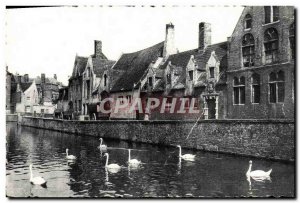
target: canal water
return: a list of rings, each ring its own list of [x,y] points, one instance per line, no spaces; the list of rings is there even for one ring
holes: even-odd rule
[[[122,166],[119,172],[113,173],[105,169],[106,156],[96,147],[100,144],[98,138],[68,134],[58,132],[18,126],[14,123],[7,123],[7,154],[6,177],[6,194],[10,197],[129,197],[133,198],[142,197],[202,197],[206,198],[219,197],[295,197],[295,179],[294,163],[287,163],[251,158],[253,162],[253,169],[268,170],[272,168],[271,179],[262,181],[247,180],[245,173],[248,169],[250,158],[244,157],[183,149],[183,153],[196,154],[196,159],[192,162],[178,159],[179,149],[174,147],[166,147],[104,139],[104,144],[108,145],[109,163],[116,163]],[[43,176],[47,181],[47,188],[29,184],[30,174],[29,167],[33,163],[33,176]],[[128,154],[127,149],[131,149],[131,158],[141,160],[143,164],[138,168],[132,168],[127,166]],[[69,153],[77,157],[76,161],[67,161],[65,151],[69,147]]]

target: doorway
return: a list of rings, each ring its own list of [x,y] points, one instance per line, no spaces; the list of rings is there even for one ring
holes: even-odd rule
[[[216,99],[214,98],[210,99],[206,99],[208,111],[208,119],[216,119]]]

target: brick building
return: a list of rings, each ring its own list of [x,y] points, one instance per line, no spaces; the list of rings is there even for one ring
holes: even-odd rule
[[[82,76],[83,72],[85,69],[87,62],[88,58],[79,56],[76,55],[74,63],[73,71],[71,77],[70,76],[69,81],[68,88],[69,86],[68,97],[69,103],[68,103],[70,111],[68,111],[71,117],[75,118],[75,116],[77,116],[81,115],[82,107],[82,82],[83,84]]]
[[[103,54],[102,49],[102,42],[95,39],[95,51],[93,55],[88,58],[86,67],[83,73],[83,81],[82,104],[83,106],[82,111],[82,115],[86,115],[92,119],[99,119],[98,111],[97,105],[98,107],[101,100],[101,94],[103,98],[103,94],[102,91],[106,90],[108,86],[109,75],[109,71],[113,65],[114,65],[115,61],[106,59],[108,58]]]
[[[294,104],[295,98],[294,94],[295,62],[295,12],[294,7],[284,6],[264,6],[266,7],[255,6],[245,7],[245,8],[236,26],[230,39],[228,67],[227,75],[228,103],[227,118],[245,119],[248,118],[260,119],[275,118],[294,118],[295,107]]]

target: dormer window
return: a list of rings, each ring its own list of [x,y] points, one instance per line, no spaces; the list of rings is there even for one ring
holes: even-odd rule
[[[189,76],[190,81],[193,81],[194,75],[193,70],[190,70],[189,72],[188,70]]]
[[[265,24],[266,24],[278,21],[279,19],[279,7],[277,6],[266,6],[264,7],[265,15]]]
[[[250,29],[252,26],[252,16],[249,14],[248,13],[245,17],[244,26],[245,29]]]
[[[152,87],[153,85],[153,78],[151,77],[149,77],[148,80],[149,87]]]
[[[211,67],[209,68],[210,78],[215,78],[214,75],[215,71],[215,67]]]
[[[170,84],[171,82],[171,74],[169,72],[167,75],[167,84]]]
[[[107,84],[107,76],[108,75],[104,74],[104,85],[106,88]]]

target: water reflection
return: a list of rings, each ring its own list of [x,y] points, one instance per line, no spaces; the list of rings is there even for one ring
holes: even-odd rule
[[[246,174],[249,164],[249,158],[183,149],[184,153],[197,155],[195,161],[188,161],[178,158],[178,148],[151,145],[104,139],[103,144],[107,145],[107,151],[109,155],[109,163],[116,163],[123,167],[116,173],[112,173],[105,167],[106,159],[103,152],[99,149],[99,138],[88,137],[24,127],[18,127],[8,122],[7,127],[7,152],[6,179],[7,195],[15,197],[122,197],[239,197],[243,196],[264,197],[272,196],[277,197],[294,197],[294,164],[255,159],[255,170],[259,169],[266,170],[272,168],[271,180],[247,179]],[[47,180],[47,188],[32,186],[29,181],[30,176],[29,166],[32,162],[34,166],[34,174],[42,176]],[[143,161],[138,167],[128,167],[128,149],[132,149],[132,158]],[[75,160],[67,160],[65,151],[66,147],[77,159]]]

